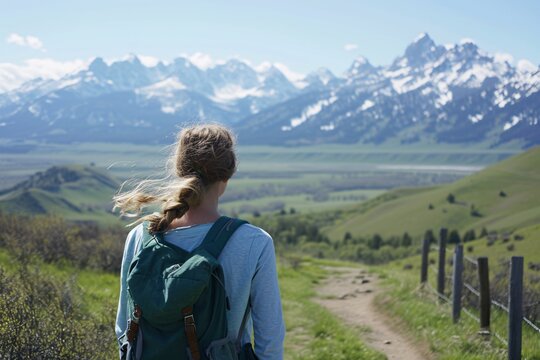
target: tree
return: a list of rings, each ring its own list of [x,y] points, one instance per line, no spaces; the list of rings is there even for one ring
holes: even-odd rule
[[[471,204],[470,211],[470,215],[476,217],[480,217],[482,216],[478,209],[476,208],[474,204]]]
[[[381,247],[383,243],[383,239],[382,238],[379,234],[375,234],[372,238],[369,243],[369,247],[372,249],[376,250],[380,248]]]
[[[451,204],[455,203],[455,196],[451,193],[449,193],[447,197],[447,201]]]
[[[488,236],[488,232],[486,228],[484,226],[482,229],[479,237],[482,238],[486,237]]]
[[[407,247],[411,246],[412,244],[412,239],[408,233],[406,231],[403,235],[401,243],[402,246]]]
[[[348,244],[349,242],[352,238],[352,234],[350,232],[346,232],[344,235],[344,236],[343,240],[345,244]]]
[[[436,239],[432,230],[431,229],[427,229],[424,235],[425,240],[426,239],[428,239],[429,244],[437,242],[436,241]]]
[[[456,244],[460,243],[461,239],[458,231],[456,230],[452,230],[449,235],[448,242],[448,243],[452,244]]]
[[[463,240],[464,244],[466,242],[471,241],[476,239],[476,235],[474,229],[471,229],[466,232],[463,238]]]

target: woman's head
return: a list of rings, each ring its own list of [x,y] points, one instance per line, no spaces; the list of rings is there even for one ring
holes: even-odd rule
[[[145,206],[161,202],[161,212],[142,217],[134,223],[146,220],[150,222],[149,228],[152,233],[166,230],[174,219],[182,217],[190,209],[199,205],[207,189],[219,182],[225,182],[231,178],[236,169],[236,158],[234,148],[234,137],[228,129],[219,125],[198,125],[185,128],[179,133],[174,153],[169,160],[169,167],[172,173],[164,179],[142,181],[132,190],[114,196],[115,208],[120,208],[121,214],[129,216],[138,216],[141,210]]]
[[[236,169],[236,158],[234,150],[234,140],[232,135],[229,130],[222,126],[216,125],[199,125],[184,129],[179,133],[174,160],[176,175],[181,178],[196,177],[200,179],[206,186],[214,183],[218,181],[226,181],[231,178]]]

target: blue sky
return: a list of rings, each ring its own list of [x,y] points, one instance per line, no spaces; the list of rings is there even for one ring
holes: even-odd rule
[[[297,72],[306,73],[323,65],[340,75],[356,56],[364,55],[375,65],[389,64],[421,32],[428,32],[437,43],[455,43],[464,38],[472,38],[483,49],[492,53],[498,52],[509,53],[517,60],[524,58],[536,64],[540,64],[540,1],[526,0],[517,2],[473,0],[431,1],[419,0],[397,1],[296,1],[292,0],[244,1],[240,0],[208,1],[203,0],[181,1],[98,0],[86,1],[12,1],[0,0],[0,63],[20,63],[31,58],[50,58],[63,61],[101,56],[112,59],[130,53],[150,55],[167,61],[181,54],[205,53],[216,59],[240,57],[257,64],[263,61],[280,62]],[[343,47],[350,45],[348,51]]]

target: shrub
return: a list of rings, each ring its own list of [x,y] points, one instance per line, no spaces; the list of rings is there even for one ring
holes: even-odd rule
[[[45,275],[37,268],[30,270],[25,266],[21,266],[15,274],[8,276],[0,267],[0,352],[2,358],[11,359],[103,359],[115,357],[117,351],[113,328],[111,321],[104,322],[94,318],[79,305],[74,280],[64,283],[53,279]],[[115,310],[111,309],[112,318]]]

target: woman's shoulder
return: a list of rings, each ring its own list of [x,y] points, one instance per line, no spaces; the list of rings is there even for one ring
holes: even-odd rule
[[[254,252],[260,253],[264,249],[269,247],[273,247],[273,240],[270,234],[263,229],[257,226],[247,223],[238,228],[231,239],[236,243],[241,243],[243,247],[249,246],[251,248],[251,252],[256,251]]]
[[[144,230],[144,225],[145,224],[141,223],[136,226],[130,230],[126,238],[125,247],[125,251],[133,253],[138,249],[141,243],[142,237],[143,239],[145,228]]]
[[[263,229],[259,227],[249,223],[247,223],[237,228],[239,229],[235,232],[239,234],[239,235],[252,237],[257,239],[259,241],[272,241],[272,237]]]

